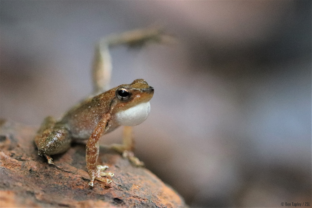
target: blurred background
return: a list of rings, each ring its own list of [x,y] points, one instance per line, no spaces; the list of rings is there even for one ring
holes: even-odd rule
[[[143,78],[155,88],[151,114],[145,122],[135,128],[137,154],[150,170],[180,193],[191,207],[280,207],[282,202],[311,202],[311,30],[311,1],[273,0],[251,1],[177,1],[30,1],[0,1],[0,117],[37,127],[48,114],[58,118],[69,108],[91,92],[92,86],[90,72],[95,43],[103,36],[158,24],[180,41],[174,45],[151,45],[141,50],[132,51],[122,47],[112,50],[113,66],[112,86],[131,82],[137,78]],[[120,129],[102,138],[103,144],[121,141]]]

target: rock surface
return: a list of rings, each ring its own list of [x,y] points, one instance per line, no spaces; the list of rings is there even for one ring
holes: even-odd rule
[[[105,187],[101,182],[96,181],[92,190],[88,185],[89,177],[86,171],[85,156],[85,148],[84,144],[73,144],[71,149],[65,153],[60,155],[54,156],[54,161],[55,165],[48,165],[47,161],[42,157],[38,156],[33,140],[37,128],[0,120],[0,207],[170,207],[186,207],[183,199],[171,188],[165,184],[147,169],[134,167],[117,153],[103,148],[100,151],[100,161],[110,166],[109,171],[114,172],[113,182],[111,187]]]

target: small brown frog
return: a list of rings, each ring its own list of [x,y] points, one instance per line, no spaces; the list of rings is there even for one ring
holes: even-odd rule
[[[101,136],[112,131],[121,125],[125,126],[123,144],[115,145],[111,147],[124,155],[135,165],[140,166],[144,164],[137,158],[133,155],[133,140],[131,136],[131,127],[139,124],[146,120],[150,111],[150,101],[154,93],[154,88],[142,79],[136,79],[130,84],[123,84],[109,90],[108,89],[111,72],[111,64],[109,52],[109,48],[116,45],[125,44],[129,46],[141,46],[151,42],[159,42],[163,41],[165,37],[160,29],[147,29],[133,31],[103,39],[97,44],[93,69],[93,73],[94,91],[93,95],[72,108],[59,120],[55,120],[51,117],[47,117],[43,122],[34,140],[38,150],[38,154],[47,158],[49,164],[54,164],[51,155],[59,154],[67,151],[70,147],[71,142],[75,139],[88,139],[86,147],[86,158],[87,170],[90,176],[89,186],[93,187],[95,179],[104,182],[106,186],[112,182],[111,178],[114,174],[110,172],[103,172],[109,167],[105,165],[97,165],[99,154],[99,140]]]

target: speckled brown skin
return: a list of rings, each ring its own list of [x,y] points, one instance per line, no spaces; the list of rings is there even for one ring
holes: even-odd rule
[[[90,186],[93,186],[94,179],[106,182],[108,181],[100,176],[104,174],[96,165],[99,153],[99,140],[102,135],[110,132],[120,126],[120,125],[115,118],[115,114],[128,109],[136,105],[149,101],[152,97],[154,92],[153,88],[149,86],[147,82],[142,79],[138,79],[129,84],[124,84],[91,98],[86,99],[78,105],[69,110],[60,121],[56,122],[50,117],[46,118],[35,139],[35,143],[37,146],[39,155],[43,155],[47,158],[49,163],[52,164],[52,158],[49,156],[64,152],[70,147],[70,142],[74,139],[88,139],[86,155],[88,174],[89,173],[91,179]],[[126,88],[131,95],[129,99],[125,101],[118,99],[115,91],[121,88]]]
[[[119,120],[120,116],[116,116],[116,114],[139,104],[147,102],[152,98],[154,91],[143,79],[134,80],[131,84],[125,84],[109,90],[109,83],[112,69],[109,49],[118,45],[126,45],[130,47],[140,47],[148,44],[152,42],[172,42],[171,37],[165,35],[163,30],[156,28],[143,29],[131,31],[121,34],[102,39],[97,43],[92,71],[93,77],[94,96],[86,99],[72,108],[57,122],[52,117],[47,117],[44,121],[35,138],[35,143],[38,148],[38,155],[44,155],[47,159],[49,164],[53,164],[52,158],[49,156],[64,152],[68,149],[73,138],[78,139],[88,139],[86,155],[88,172],[91,179],[90,186],[93,186],[94,178],[109,184],[109,179],[99,177],[102,176],[110,177],[114,174],[102,172],[109,167],[96,165],[99,152],[99,145],[98,141],[101,136],[112,131],[120,125],[118,121],[128,125],[136,125],[143,121],[148,114],[143,110],[143,114],[138,116],[137,112],[133,113],[133,109],[122,115],[127,115]],[[144,164],[137,158],[133,155],[134,142],[131,136],[131,127],[126,127],[124,132],[123,145],[112,145],[111,148],[123,154],[123,156],[129,159],[134,165],[139,166]],[[116,95],[116,91],[122,87],[127,90],[131,96],[126,99],[122,99]],[[136,116],[129,119],[129,112]],[[130,123],[133,122],[132,118],[137,119],[135,123]],[[137,109],[142,109],[142,104]],[[123,122],[126,117],[127,122]]]
[[[114,115],[120,111],[126,110],[134,106],[148,101],[152,98],[154,90],[153,88],[149,86],[147,82],[142,79],[138,79],[129,84],[124,84],[107,91],[90,99],[85,100],[80,104],[72,108],[63,118],[60,122],[66,123],[67,127],[70,129],[72,136],[78,139],[80,138],[84,139],[90,135],[95,128],[97,124],[102,118],[106,113],[110,113],[113,117],[108,123],[108,125],[105,130],[105,134],[112,131],[120,125],[115,122]],[[126,101],[120,101],[116,96],[116,90],[120,88],[127,88],[132,95],[130,99]]]
[[[111,114],[109,113],[108,113],[103,116],[103,118],[98,123],[96,127],[89,138],[86,145],[86,159],[88,174],[89,174],[91,179],[90,182],[91,186],[93,186],[93,183],[95,179],[97,179],[107,184],[110,182],[106,180],[108,179],[101,178],[100,171],[97,167],[97,163],[99,154],[99,140],[101,136],[104,132],[105,131],[105,127],[108,123],[111,118]]]
[[[47,117],[43,122],[39,130],[38,131],[34,141],[37,146],[38,150],[38,155],[44,155],[47,159],[49,164],[53,164],[52,158],[49,156],[52,155],[62,153],[66,151],[66,150],[70,148],[70,144],[72,140],[69,133],[68,129],[61,123],[59,122],[55,122],[55,120],[51,117]]]

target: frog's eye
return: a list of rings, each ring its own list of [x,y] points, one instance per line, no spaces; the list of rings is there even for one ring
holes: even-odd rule
[[[116,95],[118,99],[124,101],[129,99],[131,95],[129,91],[128,90],[124,88],[121,88],[116,91]]]

